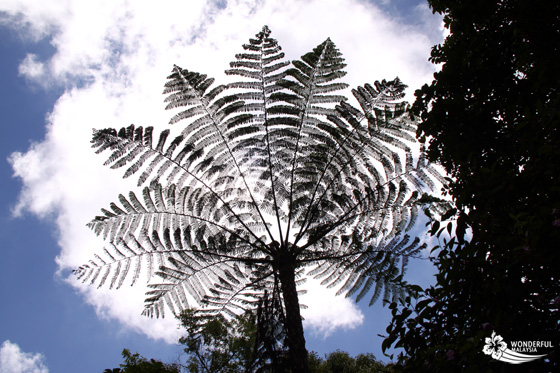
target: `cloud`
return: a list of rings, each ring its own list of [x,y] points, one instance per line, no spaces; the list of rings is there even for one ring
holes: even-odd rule
[[[320,284],[319,280],[308,278],[304,286],[303,286],[308,292],[300,297],[300,303],[309,307],[302,310],[302,315],[304,319],[303,325],[306,330],[319,337],[326,338],[332,334],[336,329],[354,329],[363,323],[364,315],[352,300],[348,298],[340,297],[335,296],[337,289],[328,289]]]
[[[28,54],[22,62],[19,67],[19,74],[31,80],[36,81],[45,74],[45,68],[43,64],[37,60],[37,55],[33,54]]]
[[[85,2],[80,0],[50,1],[20,0],[2,3],[2,23],[17,30],[29,40],[47,39],[54,48],[54,54],[45,59],[29,54],[20,66],[19,72],[26,79],[46,88],[66,88],[46,119],[46,136],[42,141],[34,144],[25,152],[13,153],[9,160],[16,175],[24,184],[14,212],[20,214],[27,212],[56,219],[60,252],[57,258],[61,277],[87,261],[104,244],[84,226],[120,193],[135,189],[131,181],[121,179],[121,173],[102,167],[103,157],[96,156],[89,148],[92,128],[119,127],[129,124],[163,126],[171,116],[163,110],[162,86],[173,64],[208,74],[221,82],[227,80],[223,72],[244,43],[267,23],[290,59],[298,58],[330,36],[346,57],[348,74],[346,80],[352,87],[377,80],[398,76],[410,86],[409,93],[432,78],[433,68],[427,60],[431,46],[440,41],[439,20],[428,12],[418,11],[418,22],[407,26],[369,2],[357,0],[287,0],[281,3],[272,0],[184,1]],[[83,294],[87,302],[93,305],[100,316],[119,320],[123,327],[140,331],[152,337],[175,342],[175,319],[153,321],[140,316],[145,288],[124,286],[118,291],[91,288],[78,283],[70,276],[67,280]],[[350,303],[325,292],[309,299],[306,326],[325,335],[340,327],[352,328],[359,324],[364,316]],[[321,299],[334,305],[326,308]]]
[[[5,373],[48,373],[49,371],[45,364],[45,357],[39,353],[28,353],[21,351],[20,347],[6,339],[0,348],[0,372]]]

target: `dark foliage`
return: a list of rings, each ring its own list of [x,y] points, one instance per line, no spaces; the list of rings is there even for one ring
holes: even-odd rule
[[[272,323],[268,320],[259,320],[259,314],[249,311],[230,320],[219,315],[207,321],[194,310],[184,310],[180,316],[181,326],[186,330],[186,335],[180,339],[179,343],[185,346],[186,360],[184,364],[165,364],[153,359],[149,360],[136,354],[131,354],[127,349],[123,351],[124,362],[120,368],[104,370],[106,373],[131,372],[143,373],[162,372],[217,373],[286,373],[292,372],[286,348],[281,344],[284,339],[280,323]],[[323,358],[313,351],[307,356],[311,373],[386,373],[393,372],[391,363],[387,365],[377,360],[373,354],[366,353],[351,357],[347,352],[336,350]],[[268,330],[264,334],[270,333],[275,346],[271,347],[260,329],[265,324],[275,331]]]
[[[181,369],[179,365],[175,364],[167,364],[157,360],[144,358],[137,353],[132,354],[128,349],[123,349],[122,354],[124,360],[123,364],[120,364],[120,368],[106,369],[103,373],[180,373]]]
[[[259,304],[256,312],[250,310],[241,315],[229,320],[221,315],[209,316],[195,310],[186,310],[182,312],[179,318],[187,333],[186,336],[180,338],[179,343],[185,346],[184,350],[188,355],[186,369],[190,372],[196,373],[273,372],[288,372],[290,368],[285,340],[284,317],[279,299],[274,299],[267,294]]]
[[[485,371],[558,371],[560,364],[560,250],[560,68],[560,2],[544,0],[487,0],[469,1],[429,0],[433,10],[442,14],[451,33],[444,43],[433,48],[431,61],[442,65],[433,82],[417,92],[414,107],[421,117],[418,134],[429,142],[428,153],[431,160],[440,162],[451,175],[448,191],[459,209],[448,214],[449,220],[435,223],[431,230],[438,237],[448,227],[454,239],[442,243],[436,263],[439,269],[436,286],[429,288],[418,302],[408,302],[399,308],[393,303],[394,319],[384,346],[393,344],[404,347],[407,356],[401,360],[406,370],[414,372]],[[545,359],[516,366],[508,365],[482,353],[484,339],[494,330],[507,341],[552,341],[553,349],[541,353],[549,353]],[[472,239],[463,239],[469,226],[472,230]]]
[[[326,355],[324,359],[320,358],[316,353],[312,352],[310,355],[310,363],[309,363],[312,373],[388,373],[393,372],[391,364],[386,365],[376,359],[372,353],[359,354],[355,357],[351,357],[346,351],[337,350]]]

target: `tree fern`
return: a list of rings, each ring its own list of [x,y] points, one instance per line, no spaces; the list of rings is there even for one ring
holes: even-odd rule
[[[162,317],[168,307],[175,315],[188,308],[198,307],[207,317],[217,313],[233,315],[273,298],[280,305],[295,371],[305,371],[305,348],[296,285],[310,275],[321,279],[324,286],[339,288],[338,293],[362,299],[370,294],[370,305],[381,296],[385,299],[404,296],[406,289],[403,278],[408,258],[418,255],[423,246],[407,234],[423,210],[437,212],[445,203],[426,194],[437,189],[443,180],[436,167],[427,163],[424,156],[413,157],[416,125],[402,100],[405,86],[398,78],[356,88],[352,92],[360,107],[351,106],[339,92],[348,86],[339,80],[345,75],[343,57],[330,38],[290,65],[267,26],[244,46],[226,73],[240,78],[238,82],[213,87],[214,78],[174,66],[164,90],[167,107],[176,111],[169,124],[186,123],[179,135],[171,139],[169,130],[162,131],[155,142],[153,127],[94,130],[92,145],[98,153],[109,152],[106,164],[113,168],[124,168],[124,177],[137,177],[139,186],[146,185],[138,196],[134,191],[121,196],[88,225],[109,243],[103,252],[75,272],[85,282],[119,288],[128,278],[133,285],[143,269],[162,281],[150,284],[144,315]]]

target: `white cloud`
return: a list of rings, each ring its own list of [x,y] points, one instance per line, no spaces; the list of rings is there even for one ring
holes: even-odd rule
[[[45,364],[45,357],[39,353],[28,353],[21,351],[20,347],[6,339],[0,348],[0,373],[48,373],[48,369]]]
[[[173,64],[214,76],[219,83],[225,79],[223,72],[243,44],[267,23],[290,59],[298,58],[330,36],[342,51],[348,64],[347,82],[353,86],[398,75],[412,90],[431,79],[433,68],[427,60],[431,46],[440,41],[439,22],[428,12],[417,13],[426,20],[413,27],[401,24],[370,3],[358,0],[287,0],[282,3],[270,0],[229,0],[225,9],[207,1],[119,1],[86,2],[78,0],[50,1],[19,0],[0,2],[0,11],[6,12],[1,22],[18,30],[32,40],[47,38],[56,50],[46,61],[30,54],[20,65],[20,73],[27,79],[47,87],[54,85],[67,87],[47,119],[46,138],[23,153],[14,153],[10,158],[15,175],[23,181],[23,187],[15,213],[28,211],[41,216],[55,216],[57,223],[61,252],[57,259],[61,271],[75,268],[84,263],[103,245],[84,225],[119,194],[133,188],[132,182],[121,180],[121,173],[102,167],[103,157],[97,156],[89,149],[92,128],[119,127],[132,123],[145,126],[166,124],[170,115],[163,110],[162,86]],[[70,280],[102,316],[119,320],[124,327],[141,331],[152,337],[175,341],[175,319],[150,320],[140,316],[144,289],[139,287],[111,291],[87,287]],[[325,336],[338,327],[352,328],[359,324],[364,316],[351,303],[327,291],[306,301],[310,307],[306,316],[306,326]]]
[[[27,78],[32,80],[37,81],[37,79],[42,77],[45,73],[45,68],[43,64],[37,60],[37,55],[33,54],[28,54],[22,62],[19,67],[19,73]]]
[[[337,289],[328,289],[320,284],[320,281],[309,278],[303,287],[309,291],[300,297],[300,303],[309,307],[302,310],[304,328],[309,331],[314,335],[326,338],[332,334],[336,329],[353,329],[362,324],[364,318],[363,314],[352,299],[335,296]]]

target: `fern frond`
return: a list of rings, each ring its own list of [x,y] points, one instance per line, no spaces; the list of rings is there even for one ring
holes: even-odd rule
[[[151,317],[160,315],[165,303],[174,311],[188,308],[189,304],[185,303],[186,297],[185,292],[195,299],[199,306],[204,305],[204,314],[226,314],[233,317],[246,309],[248,305],[257,303],[267,290],[272,290],[272,284],[270,279],[271,273],[267,272],[263,273],[262,267],[258,268],[254,266],[243,266],[235,263],[235,259],[224,260],[219,258],[213,261],[207,258],[203,266],[200,262],[195,266],[178,261],[172,261],[173,267],[162,267],[157,275],[167,281],[164,283],[151,285],[152,290],[147,295],[144,314]],[[172,299],[171,305],[167,303],[166,299]]]

